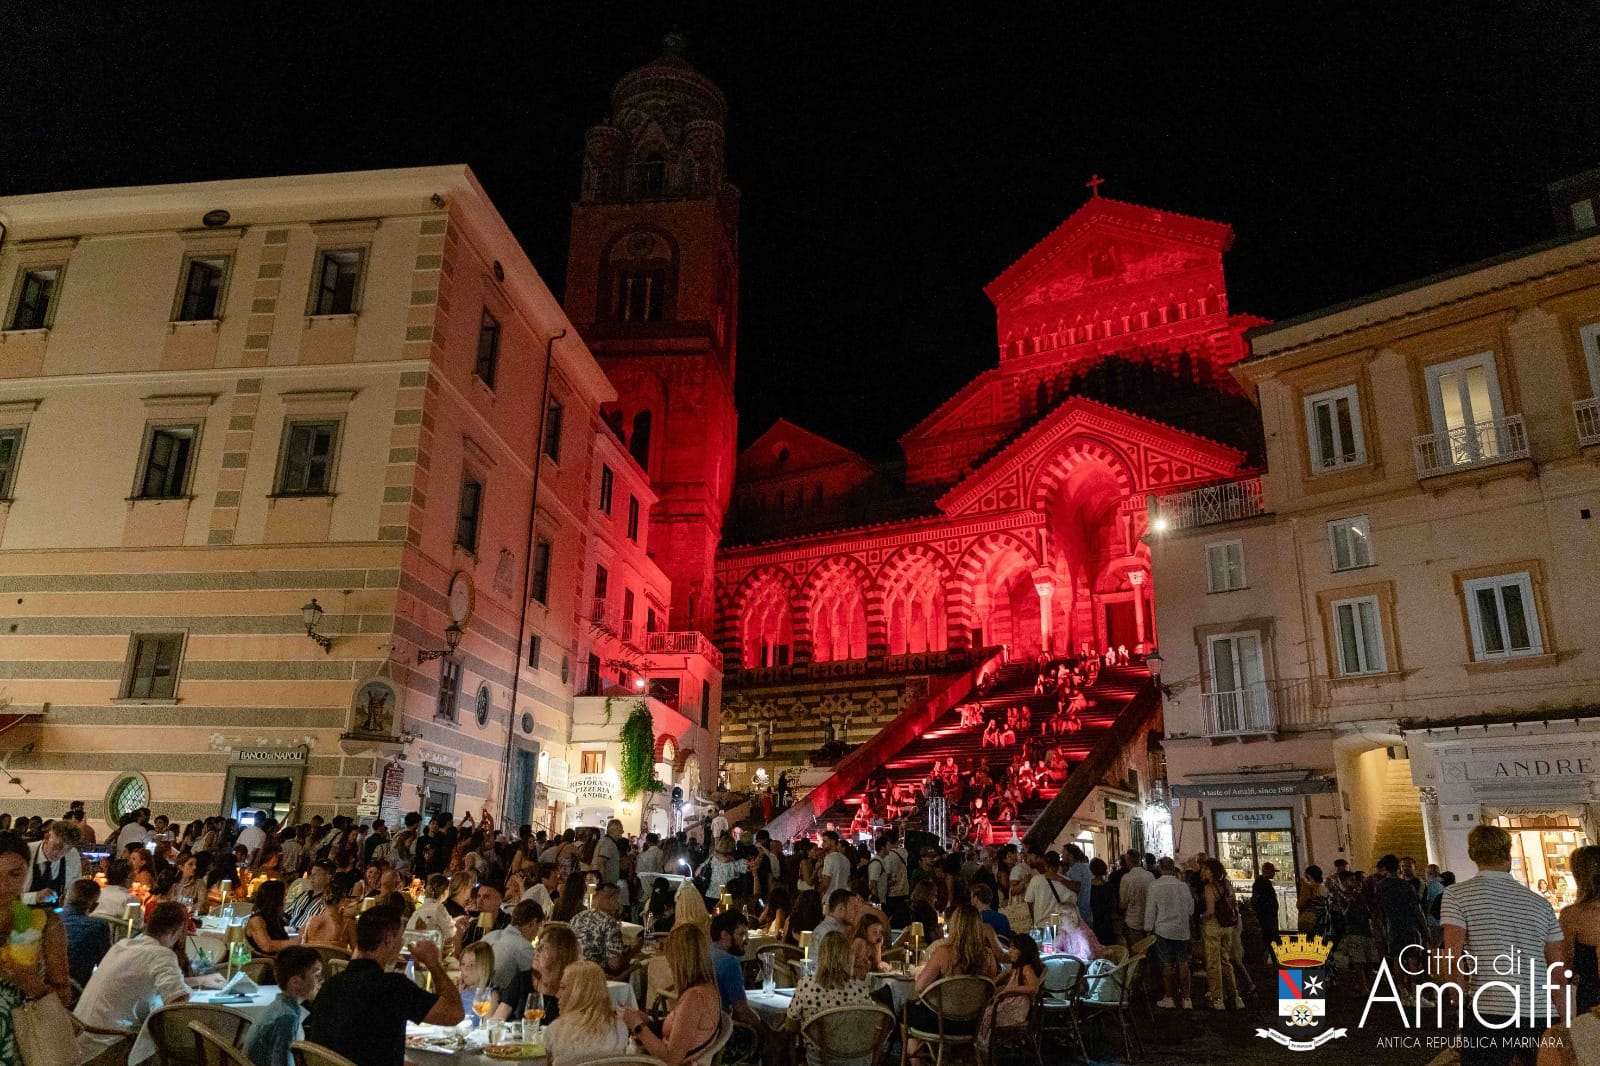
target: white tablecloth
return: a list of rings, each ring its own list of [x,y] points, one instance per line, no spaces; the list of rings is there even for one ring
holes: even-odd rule
[[[908,976],[873,974],[868,977],[869,988],[874,991],[885,986],[889,988],[893,999],[893,1010],[898,1017],[907,1001],[911,998],[915,980]]]
[[[615,981],[608,981],[608,990],[613,1003],[618,1008],[638,1009],[637,1000],[631,985],[625,982]]]
[[[758,990],[746,991],[747,1002],[760,1018],[770,1026],[775,1028],[783,1025],[787,1011],[793,997],[793,990],[781,990],[768,993]]]
[[[268,986],[260,989],[249,997],[248,1002],[232,999],[217,1003],[220,993],[215,991],[197,991],[192,993],[188,1002],[197,1005],[211,1004],[239,1011],[254,1020],[262,1016],[277,996],[279,989],[275,986]],[[151,1058],[157,1053],[154,1042],[146,1024],[141,1030],[129,1054],[129,1064],[138,1063]]]

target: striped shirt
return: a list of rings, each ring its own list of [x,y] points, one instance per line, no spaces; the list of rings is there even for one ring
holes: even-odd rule
[[[1545,970],[1545,944],[1562,942],[1565,937],[1549,901],[1524,886],[1507,871],[1484,871],[1445,889],[1441,902],[1441,925],[1462,928],[1467,935],[1464,953],[1475,956],[1478,973],[1467,978],[1469,995],[1486,983],[1496,982],[1484,992],[1478,1008],[1484,1016],[1509,1017],[1520,1014],[1526,1020],[1547,1014],[1542,995]],[[1530,968],[1541,994],[1529,1003]],[[1512,984],[1521,992],[1517,997],[1503,985]],[[1515,976],[1510,973],[1509,957],[1516,960]]]

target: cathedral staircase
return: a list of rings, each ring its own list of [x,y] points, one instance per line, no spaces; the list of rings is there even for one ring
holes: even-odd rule
[[[868,776],[882,766],[891,784],[922,785],[934,763],[952,757],[962,769],[986,764],[997,781],[1025,739],[1044,736],[1046,745],[1065,747],[1069,762],[1068,778],[1061,791],[1078,797],[1060,819],[1061,827],[1104,776],[1120,752],[1152,713],[1157,701],[1144,667],[1104,668],[1086,694],[1090,705],[1079,714],[1083,729],[1057,737],[1045,734],[1044,725],[1056,708],[1054,695],[1034,695],[1035,672],[1021,663],[1000,667],[993,687],[981,699],[971,688],[950,702],[949,708],[888,750],[852,753],[850,763],[865,753],[869,760],[837,788],[832,778],[772,824],[773,835],[781,840],[815,826],[848,828],[864,795]],[[961,728],[959,706],[980,701],[991,714],[1004,715],[1006,707],[1028,705],[1032,713],[1031,729],[1018,735],[1017,747],[982,748],[982,728]],[[1018,811],[1017,834],[1026,833],[1050,808],[1059,809],[1056,787],[1049,787]],[[988,842],[997,844],[1012,840],[1013,825],[994,825]]]

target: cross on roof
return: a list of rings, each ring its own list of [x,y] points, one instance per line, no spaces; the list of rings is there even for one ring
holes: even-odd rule
[[[1086,182],[1086,187],[1090,188],[1092,197],[1097,198],[1100,196],[1099,187],[1105,181],[1097,174],[1093,174],[1088,182]]]

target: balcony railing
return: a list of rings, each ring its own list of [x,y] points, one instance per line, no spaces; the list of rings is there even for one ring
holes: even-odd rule
[[[648,632],[645,636],[645,652],[652,654],[671,654],[698,655],[705,659],[718,671],[723,670],[723,656],[719,649],[699,631]]]
[[[1199,487],[1168,495],[1148,497],[1149,527],[1156,532],[1199,527],[1259,516],[1265,513],[1260,476]]]
[[[1522,415],[1510,415],[1498,419],[1488,420],[1442,432],[1415,437],[1413,443],[1418,478],[1427,478],[1454,472],[1529,458],[1530,453]]]
[[[1206,736],[1221,737],[1272,734],[1278,729],[1272,690],[1264,684],[1241,689],[1202,694]]]
[[[1600,444],[1600,398],[1589,398],[1574,402],[1573,409],[1580,445],[1585,446]]]
[[[1238,737],[1327,728],[1330,691],[1325,678],[1299,678],[1295,679],[1273,679],[1237,690],[1202,693],[1204,720],[1204,735],[1210,737]]]

